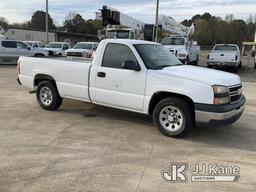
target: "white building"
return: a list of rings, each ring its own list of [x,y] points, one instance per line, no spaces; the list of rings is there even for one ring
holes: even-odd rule
[[[10,28],[9,30],[8,28],[4,34],[5,35],[7,39],[13,40],[28,41],[41,41],[45,43],[47,43],[46,32],[42,31],[29,30],[14,28]],[[50,32],[49,33],[49,41],[56,41],[56,33]]]

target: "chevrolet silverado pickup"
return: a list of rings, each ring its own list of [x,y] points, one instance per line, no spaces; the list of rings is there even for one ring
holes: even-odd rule
[[[216,44],[213,49],[209,54],[207,57],[207,64],[208,68],[229,68],[235,70],[233,71],[237,71],[241,68],[242,62],[240,54],[240,51],[238,46],[234,44]]]
[[[155,126],[165,135],[173,137],[181,137],[187,135],[190,130],[196,125],[201,125],[224,126],[233,123],[239,119],[245,108],[245,98],[242,93],[242,85],[239,76],[230,73],[194,66],[184,65],[161,44],[138,40],[107,39],[101,41],[96,52],[93,60],[69,60],[23,57],[18,60],[18,82],[29,90],[36,92],[36,97],[39,104],[44,110],[56,110],[61,106],[63,98],[68,98],[135,112],[152,115]]]

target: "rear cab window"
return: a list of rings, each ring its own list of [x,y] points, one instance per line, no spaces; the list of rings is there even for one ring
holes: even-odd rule
[[[214,47],[214,51],[238,51],[238,47],[234,45],[217,45]]]

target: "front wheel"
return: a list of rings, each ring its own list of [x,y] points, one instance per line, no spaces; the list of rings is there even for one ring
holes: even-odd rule
[[[155,126],[160,130],[160,132],[167,136],[179,138],[186,136],[192,128],[193,126],[193,114],[191,109],[188,103],[185,101],[179,98],[174,97],[170,97],[162,100],[157,104],[153,112],[153,118]]]
[[[189,58],[187,56],[184,62],[184,65],[189,65],[190,63]]]
[[[36,94],[38,103],[43,109],[53,111],[57,109],[61,106],[62,102],[62,99],[59,94],[56,86],[54,82],[50,81],[43,81],[41,82],[40,82],[37,88]]]

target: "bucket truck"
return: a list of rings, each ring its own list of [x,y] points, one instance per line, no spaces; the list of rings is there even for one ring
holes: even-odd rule
[[[160,15],[159,18],[159,26],[165,31],[171,34],[170,35],[170,36],[163,38],[161,41],[162,44],[169,49],[169,51],[185,64],[192,64],[197,65],[199,60],[199,51],[200,49],[196,41],[191,40],[190,36],[194,31],[194,26],[192,25],[191,27],[187,27],[178,22],[171,17],[166,16],[164,15]]]

